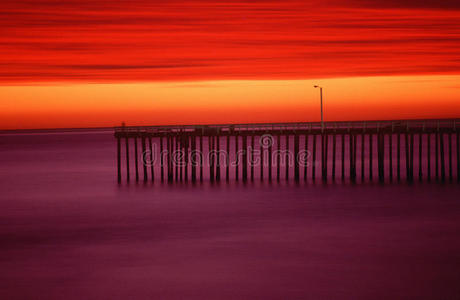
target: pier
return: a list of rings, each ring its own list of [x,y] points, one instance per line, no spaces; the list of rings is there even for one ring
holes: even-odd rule
[[[117,143],[117,182],[130,181],[194,182],[207,180],[214,182],[234,180],[243,182],[258,180],[278,181],[282,180],[330,182],[334,181],[367,182],[377,181],[381,183],[425,181],[460,182],[459,119],[443,119],[441,120],[414,120],[327,122],[322,127],[320,122],[297,123],[242,124],[190,125],[129,127],[125,126],[115,128],[115,136]]]

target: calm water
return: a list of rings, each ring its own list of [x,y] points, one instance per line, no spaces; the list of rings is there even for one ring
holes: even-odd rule
[[[115,181],[115,143],[112,132],[95,132],[0,135],[0,299],[459,299],[460,293],[460,216],[459,184],[380,185],[368,183],[358,185],[307,183],[256,183],[184,184],[134,184],[118,186]]]

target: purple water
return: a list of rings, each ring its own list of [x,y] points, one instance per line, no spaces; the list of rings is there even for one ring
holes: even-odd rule
[[[457,299],[460,295],[460,214],[459,185],[430,183],[380,185],[368,182],[362,184],[307,182],[296,185],[292,182],[228,182],[195,184],[186,183],[166,184],[116,184],[116,143],[111,131],[89,132],[0,135],[0,299]]]

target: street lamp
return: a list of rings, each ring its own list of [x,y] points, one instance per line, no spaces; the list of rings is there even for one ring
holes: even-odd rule
[[[323,102],[322,91],[322,87],[318,86],[319,85],[314,85],[314,88],[319,88],[320,90],[320,97],[321,113],[321,129],[324,130],[323,113]]]

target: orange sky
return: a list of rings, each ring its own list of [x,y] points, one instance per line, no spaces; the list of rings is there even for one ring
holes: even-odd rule
[[[326,120],[455,117],[460,117],[460,5],[455,1],[439,1],[383,0],[319,1],[189,1],[177,0],[167,1],[43,0],[39,1],[3,0],[0,6],[0,129],[28,128],[112,126],[124,121],[132,125],[149,124],[302,121],[319,120],[318,91],[311,88],[315,82],[325,86]]]

